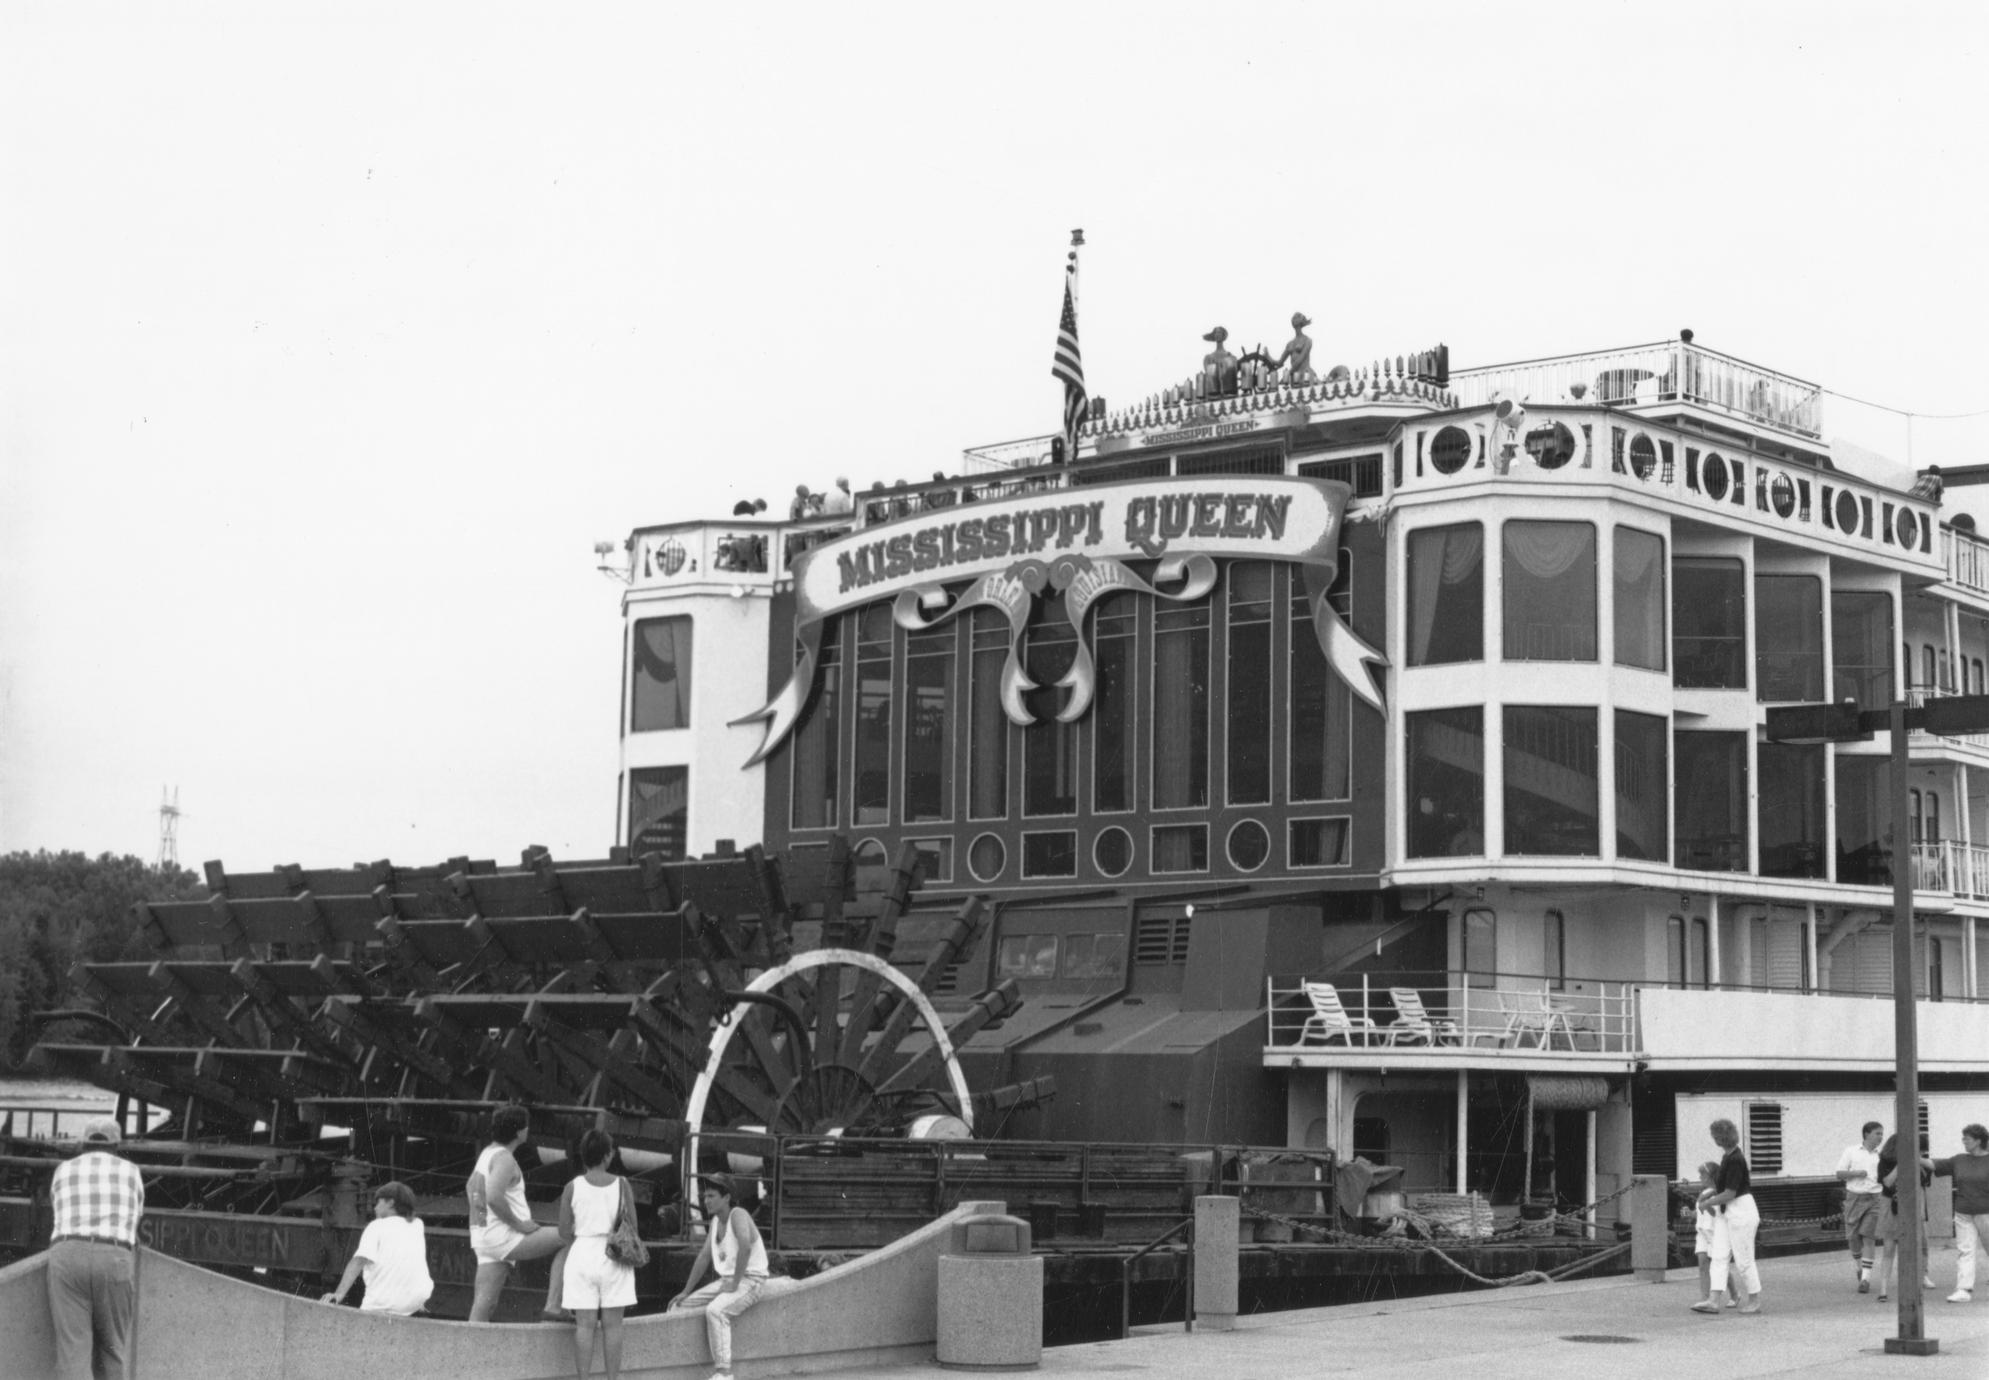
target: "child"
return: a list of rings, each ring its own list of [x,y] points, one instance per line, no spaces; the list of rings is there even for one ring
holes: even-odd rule
[[[1700,1303],[1694,1305],[1695,1311],[1717,1311],[1719,1306],[1713,1298],[1711,1288],[1711,1255],[1716,1214],[1705,1206],[1705,1201],[1717,1182],[1719,1167],[1718,1162],[1708,1161],[1699,1166],[1701,1189],[1696,1209],[1695,1250],[1701,1294]],[[1730,1274],[1726,1294],[1726,1306],[1733,1309],[1739,1307],[1737,1278]]]

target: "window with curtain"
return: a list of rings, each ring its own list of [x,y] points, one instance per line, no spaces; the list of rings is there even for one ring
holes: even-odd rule
[[[1759,874],[1774,877],[1822,878],[1825,874],[1824,833],[1826,748],[1822,745],[1762,743],[1756,748],[1759,777]]]
[[[857,611],[857,688],[854,751],[854,822],[859,825],[888,823],[890,816],[890,759],[893,710],[892,683],[894,628],[889,604],[873,604]]]
[[[1554,706],[1506,706],[1503,711],[1504,817],[1504,851],[1509,854],[1576,856],[1599,856],[1599,788],[1597,772],[1597,710],[1590,708]]]
[[[1287,797],[1291,802],[1350,799],[1351,795],[1350,750],[1352,727],[1352,693],[1329,665],[1321,649],[1302,581],[1294,574],[1289,604],[1287,674],[1287,711],[1289,716]]]
[[[1414,530],[1407,537],[1408,623],[1408,664],[1415,666],[1477,661],[1483,660],[1483,529],[1478,523]]]
[[[958,622],[949,622],[935,629],[906,634],[906,701],[903,754],[904,817],[907,822],[938,821],[952,818],[955,681],[956,653],[959,635]]]
[[[1614,532],[1613,597],[1615,664],[1662,671],[1665,667],[1664,620],[1666,607],[1664,541],[1657,535],[1629,528],[1619,528]]]
[[[1406,802],[1409,815],[1406,831],[1409,857],[1483,856],[1484,852],[1484,711],[1481,705],[1411,713],[1406,716],[1407,758]]]
[[[629,846],[633,854],[658,853],[666,860],[679,861],[687,857],[688,768],[684,766],[635,769],[629,773]]]
[[[1889,886],[1892,882],[1891,811],[1891,763],[1885,756],[1838,754],[1835,759],[1835,850],[1836,878],[1840,883]]]
[[[1092,721],[1094,760],[1093,808],[1100,812],[1127,811],[1134,807],[1134,765],[1137,754],[1135,703],[1138,598],[1128,593],[1106,597],[1094,611],[1094,651],[1097,676]]]
[[[1590,523],[1508,521],[1502,526],[1504,606],[1504,660],[1592,662],[1597,659],[1596,529]]]
[[[1153,804],[1155,808],[1199,807],[1208,804],[1210,725],[1210,603],[1205,599],[1184,605],[1156,601],[1154,612],[1154,659],[1152,747]]]
[[[1056,720],[1068,692],[1058,685],[1076,659],[1077,635],[1065,618],[1065,600],[1060,593],[1043,599],[1024,637],[1024,667],[1035,688],[1023,694],[1024,703],[1035,721],[1021,731],[1023,763],[1023,814],[1034,817],[1075,814],[1077,807],[1077,725]]]
[[[1758,575],[1755,581],[1757,698],[1763,702],[1815,702],[1824,699],[1823,658],[1822,581],[1814,576]]]
[[[692,619],[688,615],[637,621],[633,631],[633,655],[630,730],[640,732],[688,728],[692,666]]]
[[[1469,986],[1479,988],[1496,988],[1497,963],[1496,918],[1494,911],[1481,906],[1465,910],[1461,923],[1462,934],[1463,964]]]
[[[1678,557],[1672,562],[1673,681],[1679,688],[1740,689],[1746,688],[1746,610],[1744,568],[1738,559]]]
[[[1007,659],[1008,624],[1006,618],[991,609],[977,609],[970,614],[969,762],[969,813],[973,819],[1000,819],[1008,813],[1008,720],[1000,701],[1000,678]]]
[[[835,827],[838,822],[837,802],[839,785],[841,674],[841,640],[846,618],[831,618],[824,623],[810,697],[792,737],[791,826],[797,829]]]
[[[1617,709],[1614,713],[1615,742],[1614,747],[1616,832],[1616,850],[1618,858],[1664,861],[1670,857],[1667,803],[1669,780],[1667,720],[1661,717]]]
[[[1856,700],[1862,708],[1876,709],[1891,704],[1892,672],[1890,650],[1892,643],[1892,599],[1884,592],[1838,591],[1831,595],[1832,665],[1831,701]]]
[[[1676,849],[1675,866],[1686,869],[1708,871],[1747,871],[1749,856],[1747,737],[1739,732],[1679,731],[1673,734],[1674,776],[1673,835]]]
[[[1228,564],[1226,584],[1227,606],[1227,798],[1230,804],[1268,804],[1271,792],[1271,653],[1273,568],[1267,563],[1236,561]]]

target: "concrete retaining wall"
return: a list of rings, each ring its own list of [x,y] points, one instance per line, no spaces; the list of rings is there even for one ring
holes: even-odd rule
[[[236,1280],[146,1249],[139,1263],[138,1372],[148,1380],[213,1380],[219,1376],[256,1374],[291,1380],[347,1380],[365,1374],[420,1376],[444,1380],[564,1380],[573,1373],[571,1326],[556,1324],[484,1324],[395,1317],[317,1303]],[[1001,1202],[973,1202],[882,1249],[803,1281],[775,1280],[759,1303],[734,1324],[735,1367],[749,1378],[804,1374],[932,1360],[936,1352],[938,1257],[962,1250],[960,1220],[1006,1210]],[[52,1342],[46,1310],[46,1254],[0,1271],[0,1380],[44,1380],[52,1371]],[[625,1325],[624,1375],[634,1380],[703,1380],[712,1368],[701,1314],[632,1317]]]

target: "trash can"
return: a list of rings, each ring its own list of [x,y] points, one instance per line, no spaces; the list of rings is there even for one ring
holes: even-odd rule
[[[1011,1215],[982,1215],[964,1219],[959,1225],[958,1252],[941,1255],[938,1262],[936,1359],[943,1368],[967,1370],[1020,1370],[1036,1368],[1041,1361],[1044,1278],[1044,1260],[1032,1253],[1030,1223]]]

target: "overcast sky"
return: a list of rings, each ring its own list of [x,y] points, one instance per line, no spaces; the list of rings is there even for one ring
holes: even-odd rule
[[[34,4],[3,0],[0,41],[0,847],[155,853],[161,788],[179,788],[181,860],[234,868],[516,856],[528,843],[595,858],[613,841],[620,623],[616,585],[594,570],[593,542],[848,473],[859,485],[956,467],[961,448],[1053,430],[1060,392],[1048,373],[1069,228],[1086,229],[1080,332],[1091,391],[1124,404],[1189,374],[1218,322],[1236,345],[1280,344],[1294,309],[1312,316],[1316,363],[1358,363],[1448,342],[1455,367],[1640,343],[1693,327],[1699,342],[1869,401],[1931,415],[1989,410],[1982,191],[1989,160],[1988,5],[1113,3],[942,5]],[[1914,423],[1914,461],[1982,462],[1989,418]],[[1906,423],[1830,397],[1826,425],[1904,462]]]

